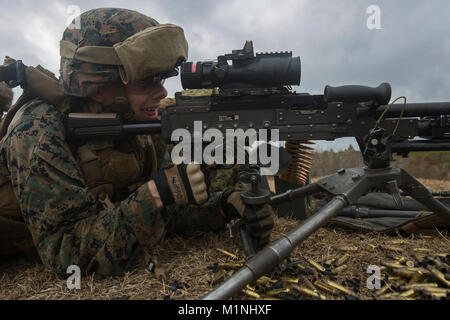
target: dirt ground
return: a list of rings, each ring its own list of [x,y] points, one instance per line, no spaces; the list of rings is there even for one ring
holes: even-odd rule
[[[433,297],[444,299],[448,289],[443,289],[450,279],[439,280],[430,274],[432,268],[423,264],[425,257],[438,258],[444,264],[449,264],[450,246],[450,234],[445,230],[436,230],[426,234],[414,234],[406,236],[371,233],[351,232],[329,227],[324,227],[313,234],[294,250],[291,256],[291,261],[302,261],[283,272],[272,273],[267,280],[251,284],[246,291],[236,295],[235,299],[272,299],[415,299],[430,298],[429,292],[409,290],[405,287],[414,283],[434,282],[433,286],[438,286],[441,293]],[[165,240],[155,249],[152,256],[157,263],[154,271],[150,271],[149,266],[142,266],[120,277],[109,277],[101,279],[94,275],[81,277],[81,290],[68,290],[67,279],[59,277],[31,257],[19,257],[0,263],[0,299],[105,299],[200,299],[239,268],[225,264],[230,263],[241,263],[244,256],[239,239],[230,239],[228,231],[220,234],[207,234],[197,238],[189,239],[174,238]],[[381,290],[385,290],[382,295],[379,290],[368,290],[366,283],[371,274],[366,272],[370,265],[381,266]],[[275,218],[275,227],[272,238],[274,240],[293,229],[300,222],[281,218]],[[420,180],[432,191],[450,190],[450,181]],[[411,267],[422,270],[411,279],[411,275],[403,277],[399,270]],[[336,270],[338,266],[337,260],[347,254],[346,261],[339,263],[341,269]],[[226,250],[237,257],[232,257],[216,249]],[[448,274],[449,270],[444,266],[443,272]],[[321,266],[313,266],[315,261]]]

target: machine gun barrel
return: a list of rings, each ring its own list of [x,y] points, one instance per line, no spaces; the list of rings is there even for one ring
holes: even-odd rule
[[[431,116],[450,115],[450,102],[434,102],[430,103],[407,103],[402,117],[412,117]],[[386,111],[385,117],[399,117],[405,104],[399,103],[397,104],[393,104],[387,112]],[[382,105],[375,110],[378,117],[385,111],[388,106],[386,105]]]

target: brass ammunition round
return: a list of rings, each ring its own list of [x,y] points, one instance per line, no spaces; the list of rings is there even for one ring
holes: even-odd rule
[[[387,290],[391,288],[391,287],[387,285],[377,291],[376,294],[379,296],[384,294]]]
[[[343,264],[350,256],[348,253],[346,253],[336,261],[336,265],[339,266]]]
[[[392,240],[391,243],[394,244],[403,244],[407,242],[404,240]]]
[[[290,292],[290,288],[279,288],[281,289],[276,289],[265,292],[265,295],[271,296],[275,296],[279,294],[280,293],[288,293]]]
[[[317,289],[306,277],[302,277],[302,283],[306,285],[307,287],[313,291],[317,291]]]
[[[429,267],[428,270],[433,274],[436,279],[440,281],[443,285],[449,288],[450,288],[450,281],[448,281],[445,277],[445,275],[433,267]]]
[[[411,290],[408,290],[404,292],[400,293],[400,296],[405,297],[411,297],[415,295],[415,291],[413,289],[409,289]]]
[[[231,269],[235,269],[240,268],[244,265],[240,263],[221,263],[223,264],[218,264],[218,267],[220,268]]]
[[[230,257],[236,259],[240,259],[237,256],[225,250],[218,248],[216,248],[216,250]]]
[[[400,295],[396,292],[391,292],[393,293],[389,293],[379,296],[380,299],[390,299],[394,297],[398,297]]]
[[[416,272],[415,271],[407,270],[406,268],[402,268],[400,269],[393,269],[394,274],[396,274],[400,276],[400,277],[409,278],[413,277],[414,276]]]
[[[284,282],[288,283],[297,284],[299,283],[299,279],[290,278],[286,277],[281,277],[281,280]]]
[[[353,291],[346,288],[330,280],[327,280],[326,282],[325,280],[325,284],[342,292],[348,295],[354,295]]]
[[[339,273],[346,269],[348,267],[347,264],[342,264],[344,265],[341,265],[337,267],[334,270],[333,268],[333,273]]]
[[[326,300],[326,296],[322,295],[318,292],[313,291],[307,288],[302,287],[298,286],[293,286],[294,289],[301,293],[318,299],[325,300]]]
[[[413,268],[415,265],[414,261],[410,260],[408,260],[407,262],[406,260],[406,265],[411,268]]]
[[[438,284],[436,283],[415,283],[413,284],[408,284],[404,286],[401,287],[403,291],[404,290],[419,288],[438,288]]]
[[[322,272],[326,270],[325,268],[318,263],[311,259],[307,259],[307,262],[313,267],[317,270]]]
[[[260,299],[261,296],[257,293],[253,291],[247,289],[243,289],[244,294],[245,294],[250,297],[257,298],[255,299]]]
[[[381,262],[382,265],[392,269],[399,268],[403,268],[406,267],[402,265],[397,263],[398,262]]]
[[[429,253],[433,250],[430,249],[422,248],[415,248],[411,251],[421,253]]]
[[[256,291],[256,289],[249,284],[247,284],[246,287],[247,289],[252,291]]]
[[[333,288],[328,286],[324,283],[320,281],[315,281],[314,284],[314,286],[329,293],[334,295],[340,293],[335,289]]]

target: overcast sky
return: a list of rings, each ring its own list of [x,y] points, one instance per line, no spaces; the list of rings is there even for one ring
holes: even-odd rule
[[[409,102],[432,101],[450,101],[450,0],[410,1],[343,0],[338,1],[312,0],[230,0],[226,1],[186,0],[83,1],[45,0],[37,1],[19,0],[7,2],[3,0],[0,21],[0,56],[9,55],[29,65],[40,64],[59,75],[59,41],[72,13],[70,6],[75,4],[82,12],[99,7],[121,7],[136,10],[153,17],[161,23],[173,23],[182,26],[189,44],[189,60],[195,61],[215,58],[234,49],[242,48],[246,40],[253,40],[255,52],[278,51],[293,51],[294,56],[300,56],[302,64],[301,86],[293,88],[298,92],[321,93],[326,85],[358,84],[376,86],[382,82],[389,82],[393,89],[392,98],[405,94]],[[178,77],[166,81],[169,96],[182,89]],[[376,13],[367,9],[372,5],[378,6],[380,20],[374,20]],[[345,147],[351,140],[345,139],[332,146]],[[325,148],[331,144],[319,144]]]

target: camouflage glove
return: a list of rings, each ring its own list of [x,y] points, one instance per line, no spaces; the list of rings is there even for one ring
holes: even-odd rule
[[[270,242],[270,237],[274,224],[273,215],[273,210],[270,205],[247,205],[242,202],[240,192],[233,189],[229,189],[224,192],[222,196],[221,206],[226,220],[232,220],[238,218],[243,218],[246,224],[248,233],[253,240],[259,251]]]
[[[175,165],[169,168],[157,171],[152,177],[159,193],[164,206],[175,203],[178,206],[183,206],[189,204],[200,205],[206,202],[209,196],[207,190],[208,172],[204,167],[198,164],[183,164],[179,165]]]

